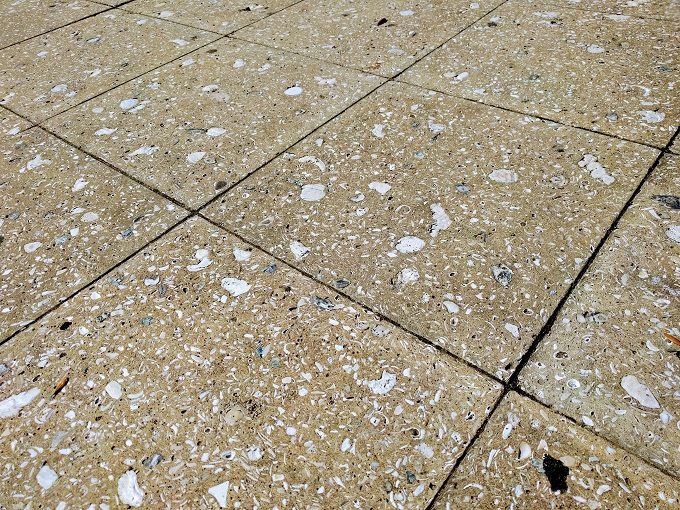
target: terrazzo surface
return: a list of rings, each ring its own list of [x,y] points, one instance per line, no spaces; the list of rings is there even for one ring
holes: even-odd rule
[[[680,6],[676,0],[365,0],[96,0],[14,0],[0,3],[0,428],[0,509],[105,510],[132,508],[241,509],[660,509],[680,507],[680,136],[679,66]]]

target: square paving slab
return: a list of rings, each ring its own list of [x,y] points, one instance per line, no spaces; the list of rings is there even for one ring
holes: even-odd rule
[[[680,106],[677,89],[680,48],[680,23],[562,8],[542,2],[511,1],[507,3],[410,69],[403,77],[405,81],[491,104],[541,116],[568,124],[662,147],[668,142],[680,122]]]
[[[17,134],[20,129],[29,125],[3,110],[0,115],[0,254],[0,341],[56,304],[170,227],[187,213],[171,203],[37,128]]]
[[[650,148],[484,106],[403,84],[389,83],[269,164],[206,209],[206,214],[241,235],[321,279],[498,377],[508,376],[658,153]]]
[[[110,11],[101,15],[84,20],[3,50],[0,68],[0,103],[36,122],[60,112],[181,55],[217,37],[213,34],[152,18],[120,11]]]
[[[144,250],[103,280],[85,290],[5,345],[1,355],[0,420],[2,424],[0,494],[6,508],[64,503],[68,506],[102,505],[153,508],[425,508],[499,395],[501,386],[312,281],[200,219],[191,219]]]
[[[227,34],[274,13],[294,3],[299,0],[270,0],[259,3],[249,3],[243,0],[167,0],[163,1],[155,0],[138,0],[122,7],[126,10],[142,13],[185,24],[202,29]]]
[[[301,2],[275,15],[237,32],[237,36],[253,41],[295,51],[314,57],[385,76],[393,76],[499,4],[501,0],[430,0],[425,2],[401,0],[393,1],[381,0],[365,1],[343,0],[318,0]]]
[[[680,472],[680,157],[665,157],[650,179],[570,298],[552,330],[542,343],[520,376],[523,387],[549,404],[672,472]]]
[[[70,140],[193,208],[198,207],[288,147],[380,84],[380,78],[242,41],[221,40],[181,60],[160,68],[49,121],[47,125]]]
[[[10,0],[0,3],[0,22],[3,28],[0,32],[0,48],[10,45],[59,27],[89,15],[105,9],[106,7],[95,3],[82,0]]]
[[[625,15],[635,16],[652,17],[673,20],[677,21],[680,20],[680,0],[551,0],[554,5],[566,6],[583,9]]]
[[[597,510],[664,509],[677,508],[680,496],[677,482],[629,453],[614,446],[534,402],[511,392],[494,414],[485,430],[437,498],[433,508],[437,510],[448,510],[468,508],[483,509],[588,509]]]

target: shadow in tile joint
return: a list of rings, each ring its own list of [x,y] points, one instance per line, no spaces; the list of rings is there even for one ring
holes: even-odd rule
[[[457,460],[445,480],[439,488],[425,510],[431,510],[439,495],[450,479],[484,431],[490,419],[504,398],[510,391],[514,391],[530,398],[535,402],[567,419],[571,422],[596,435],[602,437],[566,415],[556,411],[519,387],[518,382],[519,374],[529,361],[538,346],[547,335],[556,321],[564,305],[587,271],[612,233],[616,230],[621,219],[653,172],[670,147],[680,131],[678,127],[675,132],[650,167],[602,237],[584,265],[563,296],[521,359],[516,368],[505,384],[501,394],[482,424],[473,436],[462,454]],[[677,479],[677,476],[639,456],[636,452],[632,451],[612,440],[603,437],[607,441],[624,450],[638,459],[669,476]]]

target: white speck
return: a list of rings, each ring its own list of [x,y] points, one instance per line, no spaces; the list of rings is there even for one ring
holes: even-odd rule
[[[432,204],[430,207],[432,214],[433,219],[433,223],[430,229],[430,235],[435,238],[440,232],[447,229],[452,223],[450,218],[446,212],[440,204]]]
[[[102,129],[98,129],[95,133],[96,136],[105,136],[113,134],[118,129],[116,128],[100,128]]]
[[[317,158],[313,156],[305,156],[298,159],[298,161],[302,163],[310,162],[314,164],[318,167],[320,171],[324,172],[326,170],[326,166],[324,162]]]
[[[469,5],[470,9],[478,9],[480,8],[480,4],[476,2],[474,2]]]
[[[187,58],[189,59],[184,60],[181,65],[183,67],[185,67],[193,65],[195,62],[196,61],[192,58]]]
[[[292,86],[294,87],[290,87],[284,91],[284,94],[288,96],[297,96],[301,94],[303,90],[300,86]]]
[[[303,201],[318,201],[322,199],[326,195],[325,188],[324,184],[308,184],[302,186],[300,197]]]
[[[421,250],[425,246],[425,242],[421,239],[417,237],[413,236],[405,236],[398,240],[394,248],[401,253],[409,254],[417,252]]]
[[[190,164],[194,164],[198,162],[204,157],[206,153],[202,151],[199,151],[191,153],[186,157],[186,159]]]
[[[596,493],[600,496],[605,493],[611,490],[611,486],[607,484],[601,484],[596,491]]]
[[[398,13],[402,16],[411,16],[416,13],[413,12],[415,11],[408,9],[410,10],[403,10]]]
[[[680,225],[672,225],[667,228],[666,232],[666,236],[673,241],[678,244],[680,244]]]
[[[124,110],[129,110],[133,108],[139,104],[139,100],[133,98],[131,99],[126,99],[122,101],[119,103],[119,107]]]
[[[242,262],[243,261],[247,261],[251,256],[251,251],[246,250],[242,250],[238,248],[235,247],[233,250],[233,254],[236,261]]]
[[[638,112],[641,116],[643,121],[649,123],[658,123],[663,121],[665,117],[665,114],[661,112],[651,111],[647,110]]]
[[[419,278],[419,274],[417,270],[413,268],[405,268],[400,271],[397,276],[397,285],[401,286],[416,282]]]
[[[226,129],[217,127],[212,127],[207,130],[206,134],[210,137],[217,137],[223,135],[226,131]]]
[[[373,393],[377,394],[382,395],[386,394],[393,389],[396,384],[397,378],[395,374],[388,373],[387,371],[383,371],[381,378],[376,380],[369,380],[366,384]]]
[[[578,164],[581,168],[585,167],[593,178],[597,179],[608,185],[612,184],[615,180],[615,178],[607,173],[606,169],[597,161],[597,157],[591,154],[585,154],[582,159]]]
[[[435,123],[433,120],[429,119],[428,122],[428,127],[430,131],[436,134],[440,133],[444,131],[446,126],[443,124]]]
[[[420,443],[416,448],[416,450],[420,453],[426,458],[428,458],[428,459],[433,457],[434,453],[433,449],[428,445],[424,443]]]
[[[20,410],[34,400],[40,393],[40,388],[34,388],[12,396],[0,402],[0,418],[6,418],[16,416]]]
[[[310,252],[309,248],[308,248],[298,241],[292,241],[289,246],[291,251],[294,255],[295,259],[299,261],[302,260],[308,256]]]
[[[87,186],[88,182],[82,178],[78,178],[72,188],[72,192],[77,192],[83,189]]]
[[[50,164],[52,160],[46,159],[42,159],[41,155],[38,155],[30,161],[28,162],[26,166],[28,170],[32,170],[41,166]]]
[[[33,242],[25,244],[23,248],[26,253],[31,253],[38,249],[38,248],[42,246],[42,242]]]
[[[660,420],[664,425],[668,425],[672,419],[672,415],[666,410],[665,410],[660,413]]]
[[[143,146],[139,148],[130,154],[131,156],[142,155],[151,155],[158,151],[160,147],[153,145],[151,146]]]
[[[460,73],[455,76],[454,79],[456,82],[460,82],[464,80],[468,77],[469,77],[469,73],[465,71],[465,72]]]
[[[15,127],[6,132],[8,133],[6,134],[12,135],[12,136],[17,134],[20,132],[20,128],[19,127]]]
[[[178,46],[181,47],[187,46],[189,43],[188,41],[181,39],[174,39],[170,41],[172,42]]]
[[[593,421],[590,417],[586,416],[582,416],[582,420],[585,425],[588,426],[594,426],[594,422]]]
[[[334,86],[338,83],[337,82],[336,78],[328,78],[317,76],[315,78],[318,84],[322,86]]]
[[[237,69],[242,67],[245,66],[245,61],[241,59],[237,59],[234,63],[233,66],[234,68],[238,68]]]
[[[455,303],[451,301],[444,301],[443,304],[449,313],[457,313],[460,311],[460,307]]]
[[[58,478],[58,476],[56,472],[46,464],[41,467],[41,468],[37,474],[36,479],[38,483],[42,488],[46,490],[52,487]]]
[[[245,293],[249,291],[251,287],[246,281],[235,278],[227,277],[222,279],[221,284],[222,288],[227,291],[233,296],[235,297]]]
[[[371,182],[368,187],[382,195],[383,195],[390,191],[391,187],[391,185],[385,182]]]
[[[96,221],[99,217],[97,213],[91,212],[87,212],[81,217],[82,221],[87,222],[92,222]]]
[[[129,470],[120,477],[118,481],[118,496],[122,504],[129,505],[135,507],[140,507],[142,504],[144,496],[144,492],[140,488],[137,482],[137,475],[133,470]]]
[[[587,46],[587,50],[589,53],[596,54],[602,53],[606,50],[605,49],[595,44],[594,44]]]
[[[200,261],[196,264],[187,266],[187,270],[191,272],[199,271],[209,266],[212,262],[208,257],[209,251],[205,249],[198,249],[195,254],[195,258]]]
[[[384,131],[385,125],[383,124],[375,124],[371,132],[374,136],[378,138],[382,138],[385,136]]]
[[[497,169],[490,173],[488,177],[492,180],[498,182],[507,184],[517,182],[519,176],[513,171],[505,169]]]
[[[108,395],[113,398],[117,400],[122,396],[122,388],[120,384],[116,381],[111,381],[106,385],[105,390]]]
[[[171,17],[175,14],[171,11],[161,11],[158,15],[162,18],[166,18]]]
[[[352,443],[350,439],[351,438],[345,438],[341,444],[340,448],[341,452],[345,452],[349,451],[352,447]]]
[[[628,375],[623,377],[620,383],[621,387],[632,397],[640,403],[644,407],[656,409],[660,407],[658,402],[649,388],[638,380],[636,376],[632,375]]]
[[[289,426],[287,427],[286,428],[286,434],[290,436],[295,436],[297,430],[295,427]]]
[[[530,457],[532,453],[531,447],[526,443],[522,442],[520,445],[520,449],[519,460],[524,460]]]
[[[217,504],[220,505],[220,508],[227,508],[228,499],[229,491],[229,482],[225,482],[218,485],[213,486],[208,489],[208,493],[217,500]]]
[[[66,84],[60,84],[55,86],[50,90],[53,92],[57,93],[66,92],[68,88]]]
[[[505,325],[505,329],[509,332],[510,332],[513,337],[518,338],[519,338],[519,327],[515,325],[510,323],[506,323]]]

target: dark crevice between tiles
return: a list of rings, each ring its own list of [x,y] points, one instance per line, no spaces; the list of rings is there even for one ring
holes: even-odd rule
[[[519,387],[515,387],[510,391],[513,391],[537,404],[555,414],[568,421],[573,425],[578,427],[602,439],[613,446],[624,451],[648,466],[663,473],[673,479],[680,480],[680,473],[673,473],[663,466],[656,464],[649,460],[641,456],[635,451],[613,439],[599,434],[595,429],[587,427],[583,423],[564,413],[547,402],[544,402],[534,395]]]
[[[160,21],[169,22],[186,27],[211,33],[221,36],[233,35],[237,31],[250,26],[271,16],[289,8],[306,0],[297,0],[291,4],[280,9],[267,13],[267,15],[252,21],[244,25],[227,32],[220,32],[213,30],[195,26],[185,22],[176,21],[169,18],[163,18],[150,14],[134,10],[132,8],[122,9],[126,12],[151,17]],[[136,0],[131,0],[120,5],[124,5],[135,1]]]
[[[500,379],[481,368],[451,352],[406,327],[388,316],[357,300],[352,296],[326,282],[320,280],[310,273],[300,268],[293,265],[284,259],[272,253],[265,248],[244,237],[240,234],[223,226],[199,212],[198,216],[206,221],[267,255],[283,265],[299,273],[318,284],[324,286],[332,292],[341,296],[362,309],[371,313],[382,320],[418,339],[423,343],[434,348],[439,352],[465,365],[480,374],[502,385],[503,383]]]
[[[26,38],[3,47],[0,50],[1,51],[14,46],[50,33],[73,24],[99,15],[115,9],[120,6],[107,6],[98,2],[89,2],[106,8],[91,14],[87,15],[54,28]],[[135,0],[127,0],[119,5],[125,5]]]
[[[660,14],[656,15],[652,14],[642,14],[626,12],[621,10],[613,11],[606,11],[595,9],[591,9],[574,5],[567,5],[549,0],[544,4],[552,7],[570,10],[574,10],[592,14],[599,14],[604,16],[611,15],[623,15],[631,18],[646,19],[653,21],[667,22],[672,23],[677,22],[677,19],[673,19]]]
[[[641,145],[660,151],[667,151],[669,146],[659,146],[633,139],[590,129],[584,127],[566,123],[536,114],[531,114],[510,108],[480,101],[463,96],[454,94],[434,88],[425,87],[406,80],[400,80],[399,83],[407,84],[428,91],[433,91],[446,96],[462,100],[487,107],[502,110],[511,113],[534,118],[547,122],[574,129],[597,135],[604,136],[626,142]]]
[[[578,274],[567,290],[538,334],[521,359],[516,368],[505,384],[503,391],[485,420],[469,442],[462,455],[458,458],[443,484],[442,484],[425,510],[431,510],[440,494],[483,432],[489,420],[508,393],[514,391],[526,397],[568,420],[573,424],[578,425],[608,442],[617,446],[636,458],[673,478],[677,477],[640,456],[635,452],[621,446],[585,427],[573,419],[555,410],[521,388],[518,383],[519,374],[527,364],[539,345],[548,334],[559,316],[563,307],[589,268],[612,233],[616,230],[621,219],[641,190],[662,159],[680,131],[679,127],[659,154],[619,212]]]
[[[187,215],[163,231],[141,247],[125,257],[120,261],[114,264],[102,273],[92,279],[84,285],[78,288],[68,296],[60,300],[39,315],[28,323],[23,326],[19,329],[0,341],[0,347],[8,342],[56,310],[64,303],[74,298],[84,290],[89,288],[111,273],[115,271],[132,258],[142,252],[159,239],[171,231],[185,222],[193,216]]]

